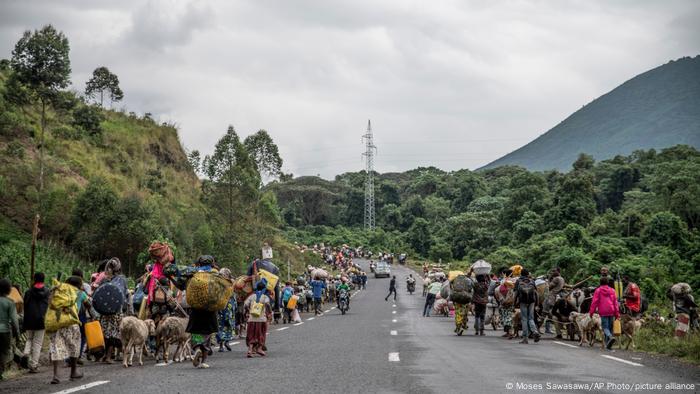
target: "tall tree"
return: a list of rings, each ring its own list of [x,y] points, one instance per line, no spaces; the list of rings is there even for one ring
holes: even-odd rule
[[[277,146],[267,132],[261,129],[257,132],[245,138],[244,145],[248,152],[253,158],[259,172],[263,175],[274,178],[280,175],[283,162]]]
[[[60,91],[69,85],[71,72],[69,54],[69,42],[62,32],[58,32],[53,26],[47,25],[40,30],[32,32],[26,30],[22,37],[16,44],[12,53],[11,66],[13,70],[13,77],[18,84],[26,86],[27,98],[30,102],[39,102],[41,109],[40,138],[39,145],[39,184],[38,205],[40,210],[44,186],[44,140],[46,128],[46,109],[61,99]],[[38,211],[34,220],[30,274],[33,276],[35,249],[39,223],[41,217]]]
[[[116,102],[122,100],[124,95],[119,85],[119,78],[106,67],[102,66],[94,69],[92,78],[86,82],[85,96],[92,98],[99,97],[100,106],[103,106],[104,97],[106,93],[112,102]]]

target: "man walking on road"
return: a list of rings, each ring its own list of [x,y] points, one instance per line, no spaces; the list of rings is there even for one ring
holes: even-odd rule
[[[325,281],[317,279],[310,282],[310,286],[312,287],[314,304],[315,315],[319,315],[321,312],[322,297],[323,291],[326,287]]]
[[[520,304],[522,332],[523,340],[519,343],[528,344],[528,339],[529,333],[532,333],[535,342],[539,342],[540,338],[534,319],[534,307],[537,302],[537,293],[534,282],[529,276],[528,270],[522,268],[520,278],[516,281],[515,288],[515,304]]]
[[[435,302],[437,294],[439,294],[442,286],[441,282],[438,280],[434,280],[429,286],[427,291],[426,302],[424,307],[423,316],[430,317],[430,312]]]
[[[389,295],[390,297],[393,292],[394,297],[394,301],[396,301],[397,294],[396,287],[396,276],[394,275],[391,280],[390,282],[389,289],[389,294],[385,297],[385,301],[388,301]]]

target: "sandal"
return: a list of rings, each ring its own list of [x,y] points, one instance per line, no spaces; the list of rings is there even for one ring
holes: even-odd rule
[[[252,352],[250,351],[248,351],[246,355],[247,358],[252,358],[253,356]]]
[[[50,382],[50,384],[59,384],[60,382],[60,380],[58,378],[54,377]]]

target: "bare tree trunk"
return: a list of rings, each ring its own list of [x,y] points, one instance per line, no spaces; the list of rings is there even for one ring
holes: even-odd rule
[[[37,205],[37,212],[35,216],[32,233],[32,237],[30,261],[30,283],[32,283],[35,269],[36,245],[39,232],[40,215],[43,195],[44,183],[44,145],[46,122],[46,102],[42,99],[41,106],[41,124],[39,148],[39,164],[40,168],[39,175],[39,189]]]

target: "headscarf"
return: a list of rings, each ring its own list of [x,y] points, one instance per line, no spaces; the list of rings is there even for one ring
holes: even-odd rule
[[[267,286],[267,281],[265,278],[261,278],[256,284],[255,289],[256,299],[259,300],[262,295],[265,294]]]

